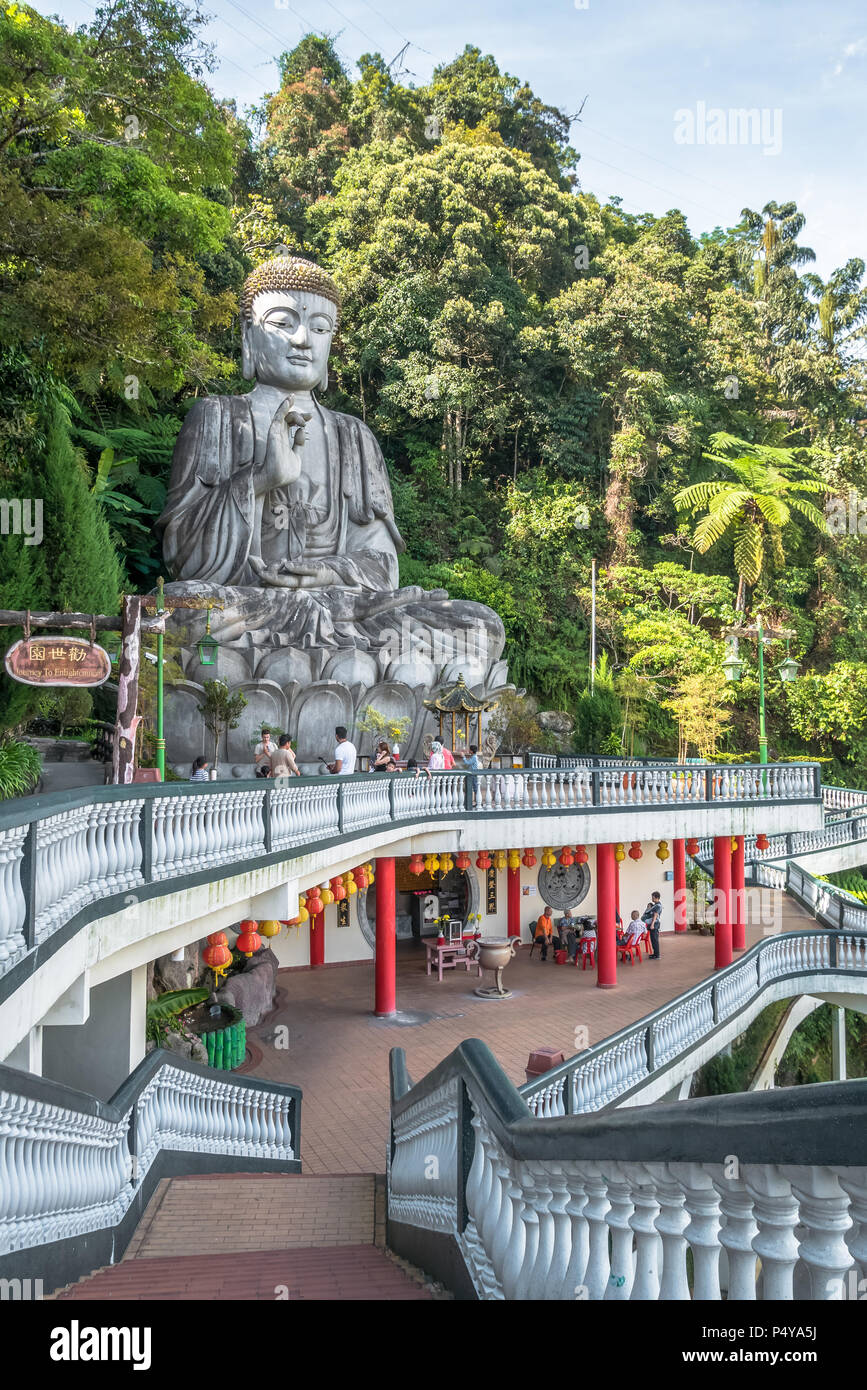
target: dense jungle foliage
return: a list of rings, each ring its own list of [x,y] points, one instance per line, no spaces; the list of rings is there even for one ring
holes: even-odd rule
[[[152,526],[162,507],[174,438],[192,397],[243,390],[235,305],[245,272],[281,245],[318,259],[338,280],[345,299],[326,403],[364,417],[379,437],[391,471],[397,519],[407,543],[401,579],[491,604],[506,624],[511,678],[544,709],[568,710],[577,720],[576,746],[590,750],[756,756],[756,642],[742,638],[743,680],[724,681],[725,627],[755,621],[786,631],[802,676],[785,687],[776,672],[785,644],[767,648],[770,756],[823,756],[829,776],[856,784],[867,747],[867,587],[864,333],[867,313],[863,260],[854,257],[824,282],[812,272],[803,214],[773,186],[763,209],[744,209],[738,225],[692,234],[682,213],[629,215],[615,198],[603,205],[579,179],[581,128],[472,45],[420,87],[403,85],[377,53],[347,73],[329,40],[310,35],[281,59],[281,85],[246,114],[214,97],[198,11],[166,0],[115,0],[74,31],[14,3],[0,10],[0,492],[45,500],[43,545],[0,536],[0,588],[5,606],[116,611],[123,587],[150,588],[161,566]],[[598,634],[604,662],[588,695],[591,559],[598,561]],[[0,691],[0,727],[19,727],[33,711],[27,688]]]

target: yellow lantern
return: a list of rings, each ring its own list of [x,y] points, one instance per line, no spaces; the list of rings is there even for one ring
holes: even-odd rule
[[[356,895],[358,889],[353,877],[344,875],[344,884],[348,896]]]
[[[656,857],[662,862],[666,861],[671,856],[668,847],[668,842],[664,840],[660,840],[656,853]]]
[[[507,857],[505,851],[499,850],[494,853],[494,865],[497,870],[501,871],[505,869],[507,865]]]
[[[738,846],[738,842],[736,837],[732,837],[731,844],[731,849],[733,853],[737,851]]]
[[[520,866],[520,853],[516,850],[511,850],[508,854],[508,866],[510,870],[517,870]]]
[[[616,862],[621,863],[625,861],[626,855],[625,847],[623,843],[618,843],[615,848],[615,852],[614,856]]]
[[[281,922],[277,920],[268,920],[259,922],[258,927],[259,934],[264,937],[269,938],[279,935],[281,928]]]
[[[306,906],[302,905],[299,910],[298,917],[299,924],[306,923],[309,919],[309,913]]]
[[[324,906],[330,906],[335,900],[334,895],[330,888],[322,888],[319,895]]]

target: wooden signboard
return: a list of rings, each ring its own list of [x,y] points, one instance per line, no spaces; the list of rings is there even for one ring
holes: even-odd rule
[[[337,902],[337,924],[338,928],[350,926],[350,909],[349,904],[350,900],[348,897]]]
[[[8,650],[5,657],[5,668],[8,675],[18,682],[36,686],[95,686],[103,684],[111,675],[111,660],[104,649],[81,638],[62,636],[46,636],[21,639]]]
[[[435,884],[433,876],[426,871],[419,875],[414,875],[409,872],[409,858],[398,858],[396,862],[396,891],[405,893],[428,892],[435,891]]]
[[[497,872],[496,868],[492,866],[486,870],[486,915],[494,915],[497,911]]]

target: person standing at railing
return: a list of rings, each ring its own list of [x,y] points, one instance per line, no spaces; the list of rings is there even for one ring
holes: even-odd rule
[[[431,751],[428,762],[428,768],[431,770],[445,770],[445,762],[443,746],[439,741],[433,740],[431,747]]]
[[[209,780],[208,771],[208,760],[203,756],[198,756],[192,764],[190,782],[201,782]]]
[[[661,897],[660,892],[656,891],[651,894],[651,899],[642,915],[641,921],[645,924],[650,937],[652,951],[650,959],[660,960],[659,941],[659,935],[662,911]]]
[[[278,748],[273,754],[271,760],[271,774],[273,778],[282,778],[292,775],[300,776],[289,736],[284,734],[279,740]]]
[[[270,728],[263,726],[261,732],[261,741],[257,743],[254,750],[255,772],[256,777],[267,778],[272,775],[271,759],[276,750],[272,741]]]
[[[334,754],[334,761],[327,765],[330,773],[337,775],[349,775],[355,772],[357,761],[357,751],[355,745],[349,740],[346,727],[342,726],[336,726],[335,731],[337,742]]]

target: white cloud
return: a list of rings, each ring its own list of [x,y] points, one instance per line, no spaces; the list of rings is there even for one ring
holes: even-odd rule
[[[853,42],[848,44],[844,47],[842,57],[838,61],[834,69],[834,76],[838,76],[843,73],[847,60],[854,57],[862,57],[867,56],[867,38],[861,38]]]

